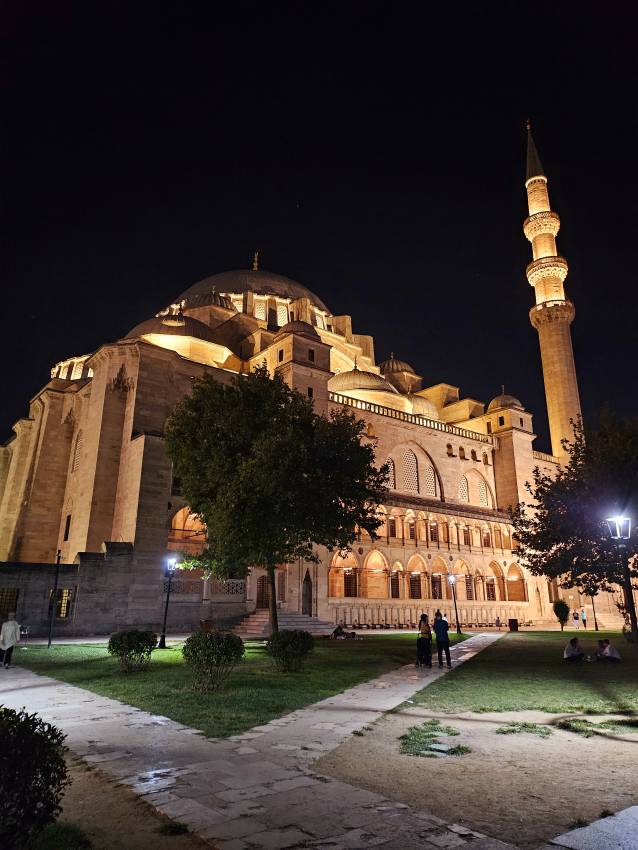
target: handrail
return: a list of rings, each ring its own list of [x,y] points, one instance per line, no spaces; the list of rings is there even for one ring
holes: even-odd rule
[[[329,391],[328,395],[329,401],[353,407],[362,410],[428,428],[434,430],[491,445],[496,445],[493,436],[484,434],[467,429],[447,424],[438,420],[433,420],[418,414],[411,414],[371,402],[364,401]]]

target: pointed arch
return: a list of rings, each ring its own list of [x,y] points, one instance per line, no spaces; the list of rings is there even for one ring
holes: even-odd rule
[[[508,601],[518,601],[523,602],[528,601],[526,581],[522,570],[517,563],[511,563],[507,571],[507,580],[506,585]]]
[[[177,510],[172,517],[167,542],[167,549],[171,551],[181,551],[192,555],[201,554],[206,544],[206,527],[195,513],[192,513],[190,507],[186,506]]]

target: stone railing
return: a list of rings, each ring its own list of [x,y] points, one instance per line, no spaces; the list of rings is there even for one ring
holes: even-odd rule
[[[208,583],[208,594],[212,596],[224,596],[245,598],[246,590],[246,581],[234,579],[226,580],[210,579]],[[186,594],[203,596],[205,592],[205,579],[179,579],[173,579],[171,583],[171,594],[181,595]],[[168,588],[168,580],[164,580],[164,593],[166,593]]]
[[[329,401],[413,424],[433,430],[457,436],[467,440],[472,440],[491,445],[495,445],[494,437],[467,429],[447,424],[438,420],[433,420],[420,415],[408,413],[371,402],[369,402],[332,392],[328,392]]]
[[[209,591],[211,595],[245,596],[246,590],[246,584],[245,580],[232,579],[226,580],[210,579],[209,586]]]
[[[555,464],[559,464],[559,459],[555,456],[551,454],[533,450],[533,458],[546,463]]]

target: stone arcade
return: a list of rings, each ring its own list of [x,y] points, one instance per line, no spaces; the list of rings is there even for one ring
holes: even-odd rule
[[[167,416],[197,377],[207,372],[224,382],[263,363],[312,400],[319,412],[346,405],[365,419],[380,462],[390,460],[391,480],[379,541],[360,534],[347,559],[320,550],[320,564],[296,563],[279,567],[277,586],[281,611],[360,625],[413,625],[421,612],[441,608],[452,615],[449,575],[455,574],[460,618],[464,624],[487,624],[513,616],[525,622],[554,621],[550,603],[559,589],[526,573],[513,550],[507,508],[524,498],[534,465],[552,472],[561,459],[561,438],[570,436],[570,420],[581,413],[569,329],[575,309],[562,290],[568,263],[555,250],[560,218],[550,208],[546,180],[530,133],[526,185],[530,214],[523,226],[535,257],[526,270],[537,300],[529,315],[539,335],[554,456],[534,450],[532,415],[515,396],[501,394],[486,404],[460,395],[457,386],[429,383],[409,364],[393,356],[377,365],[372,337],[355,332],[351,316],[337,315],[315,294],[296,281],[257,269],[216,274],[183,291],[172,303],[119,340],[54,365],[49,383],[31,399],[28,416],[15,424],[14,435],[0,451],[0,614],[16,606],[21,620],[41,630],[46,622],[56,555],[62,563],[57,600],[58,630],[68,633],[105,632],[122,625],[157,626],[161,620],[165,561],[169,551],[197,551],[206,532],[183,500],[165,452],[163,434]],[[245,582],[203,581],[189,573],[175,581],[171,615],[173,627],[192,627],[202,618],[229,623],[267,604],[265,579],[256,569]],[[609,622],[616,614],[611,596],[598,602],[600,620]]]

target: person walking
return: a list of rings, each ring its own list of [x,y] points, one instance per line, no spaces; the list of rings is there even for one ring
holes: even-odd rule
[[[0,633],[0,664],[5,668],[9,668],[11,663],[13,648],[20,640],[20,627],[15,618],[15,612],[9,612],[7,621],[3,623]]]
[[[443,668],[443,651],[445,651],[447,667],[451,669],[450,644],[448,632],[449,630],[449,625],[446,619],[441,616],[435,618],[433,626],[436,636],[439,668]]]
[[[573,626],[577,631],[579,628],[579,615],[578,611],[574,609],[572,616],[573,622]]]
[[[585,610],[584,607],[581,610],[581,619],[583,627],[586,631],[587,627],[587,615]]]
[[[419,627],[419,635],[417,639],[417,658],[416,667],[423,666],[432,667],[432,631],[429,622],[428,614],[423,613],[420,618]]]

